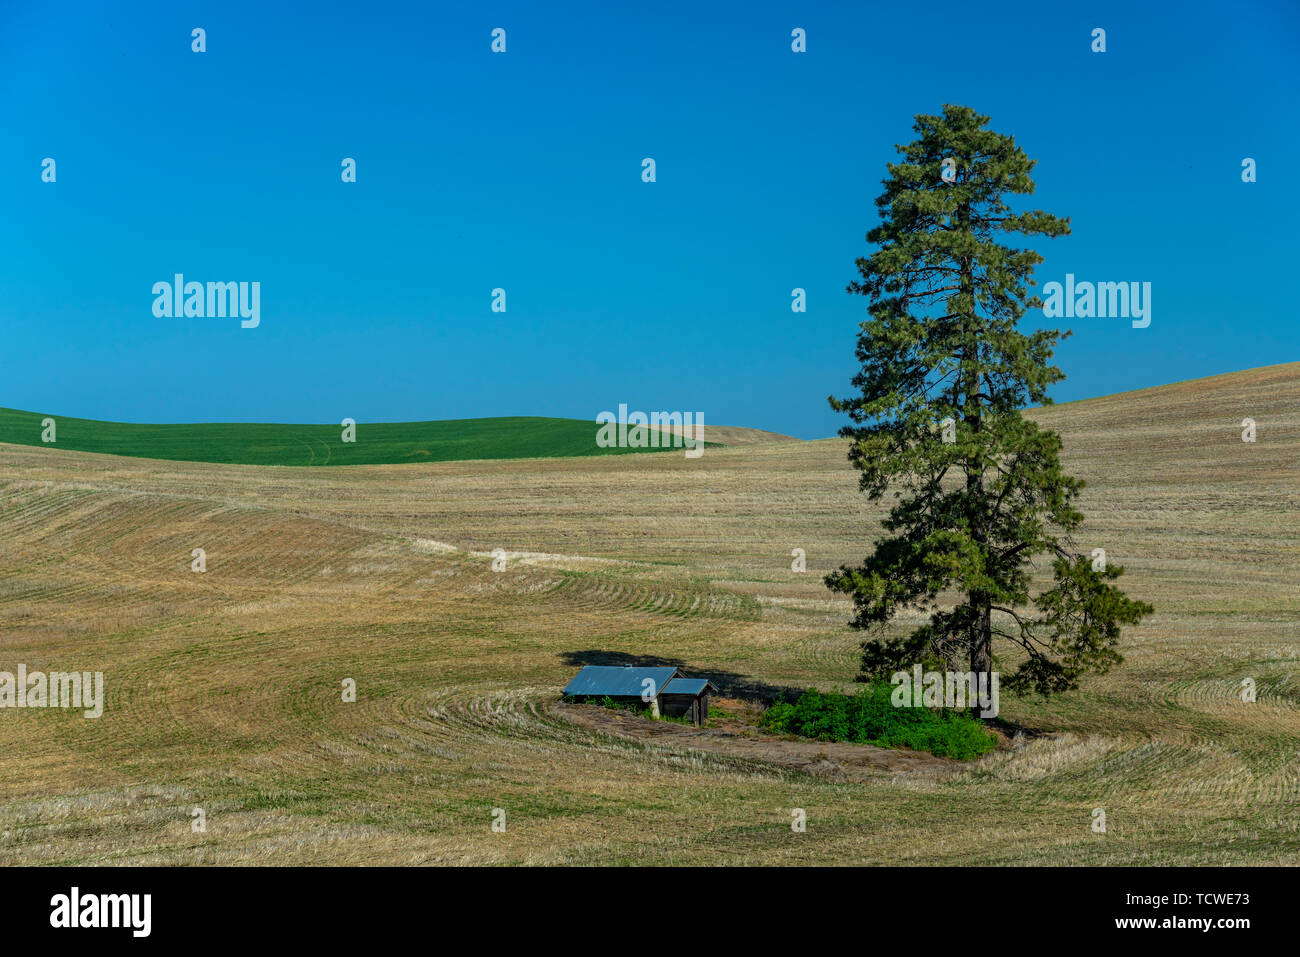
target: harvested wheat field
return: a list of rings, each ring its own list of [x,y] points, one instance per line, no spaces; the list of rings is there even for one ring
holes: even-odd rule
[[[780,687],[848,688],[857,668],[857,635],[845,626],[850,606],[822,587],[821,575],[867,550],[882,510],[859,493],[841,441],[760,441],[713,450],[694,461],[679,453],[321,468],[170,462],[0,444],[0,669],[103,671],[107,695],[100,719],[61,709],[0,710],[0,864],[687,864],[1298,864],[1300,852],[1300,364],[1288,364],[1056,407],[1033,414],[1064,435],[1066,468],[1087,480],[1085,541],[1125,567],[1124,588],[1157,612],[1125,635],[1123,666],[1049,702],[1003,696],[1001,717],[1024,737],[969,765],[916,755],[836,774],[838,746],[794,760],[681,733],[625,733],[616,721],[575,720],[554,702],[582,663],[665,662],[710,677],[737,700],[759,700]],[[808,573],[791,572],[791,549],[806,550]],[[1241,441],[1244,417],[1258,422],[1258,442]],[[206,550],[207,572],[190,571],[192,549]],[[806,833],[790,829],[793,808],[807,811]],[[1106,834],[1090,828],[1094,808],[1106,811]],[[1257,701],[1241,701],[1242,679],[1256,682]],[[356,680],[356,703],[341,700],[346,678]],[[507,551],[505,572],[491,570],[496,548]],[[206,832],[191,828],[193,809],[203,808]],[[507,815],[503,834],[491,828],[495,808]]]

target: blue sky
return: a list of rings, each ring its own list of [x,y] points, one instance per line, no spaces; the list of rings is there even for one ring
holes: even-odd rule
[[[313,13],[288,13],[289,4],[222,2],[0,4],[0,101],[5,119],[0,164],[0,405],[58,414],[130,421],[384,421],[527,414],[592,418],[607,408],[702,411],[706,423],[750,425],[812,438],[832,434],[842,423],[824,397],[846,392],[864,299],[846,294],[894,145],[912,139],[911,116],[955,102],[975,107],[1037,159],[1035,206],[1072,218],[1073,236],[1046,243],[1038,280],[1151,281],[1152,325],[1138,330],[1122,319],[1076,319],[1056,358],[1068,377],[1054,392],[1063,401],[1300,358],[1292,274],[1296,255],[1300,8],[1292,3],[937,4],[313,4]],[[155,318],[151,286],[180,272],[189,280],[261,282],[261,326],[243,330],[236,319]],[[340,182],[342,157],[357,159],[357,183]],[[790,312],[792,288],[807,289],[808,312]],[[1090,52],[1092,28],[1107,30],[1107,53]],[[207,30],[207,53],[191,52],[191,28]],[[1258,182],[1241,182],[1242,158],[1257,160]],[[494,27],[507,30],[507,53],[490,52]],[[657,183],[641,182],[642,158],[656,159]],[[807,53],[790,51],[793,28],[807,30]],[[40,181],[44,157],[56,159],[56,183]],[[505,314],[490,311],[495,287],[507,293]]]

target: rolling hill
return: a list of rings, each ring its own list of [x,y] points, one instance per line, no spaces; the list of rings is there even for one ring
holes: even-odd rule
[[[860,494],[841,439],[710,448],[703,457],[632,455],[322,468],[172,462],[0,443],[0,669],[102,670],[108,694],[102,718],[56,710],[0,711],[0,864],[478,863],[619,864],[1300,864],[1300,364],[1288,364],[1036,410],[1032,414],[1063,435],[1065,467],[1087,480],[1080,547],[1099,546],[1126,569],[1123,587],[1157,611],[1123,638],[1124,665],[1054,699],[1002,697],[1002,715],[1024,738],[969,766],[934,760],[853,768],[830,746],[799,770],[768,757],[749,739],[736,746],[667,724],[649,736],[571,721],[556,705],[557,692],[583,663],[670,662],[717,682],[740,703],[788,687],[852,688],[860,636],[845,626],[851,606],[825,590],[820,576],[871,547],[883,509]],[[791,832],[792,808],[807,812],[807,832]],[[791,570],[792,549],[807,551],[807,573]],[[1244,417],[1257,421],[1257,442],[1241,441]],[[191,571],[192,549],[206,549],[206,572]],[[492,831],[493,808],[507,811],[506,832]],[[206,832],[191,829],[193,808],[205,810]],[[1107,832],[1092,831],[1094,809],[1106,811]],[[356,681],[356,702],[341,700],[343,680]],[[505,550],[505,570],[493,571],[492,550]],[[1258,689],[1255,702],[1241,699],[1246,678]]]
[[[43,442],[45,414],[0,408],[0,442],[164,460],[283,466],[362,465],[473,460],[612,455],[665,450],[597,446],[597,425],[590,421],[542,417],[505,417],[392,423],[361,423],[356,426],[356,442],[343,442],[341,426],[256,423],[138,424],[54,416],[56,442]],[[785,436],[737,427],[705,426],[706,446],[772,441],[797,441]]]

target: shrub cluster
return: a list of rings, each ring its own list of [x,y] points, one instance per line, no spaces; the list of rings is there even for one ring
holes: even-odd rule
[[[759,721],[762,729],[775,733],[786,733],[820,740],[865,743],[891,748],[908,748],[963,760],[975,758],[995,749],[997,738],[968,712],[920,707],[895,707],[890,701],[892,686],[884,682],[876,682],[865,686],[853,695],[808,690],[793,703],[779,702],[769,708]]]

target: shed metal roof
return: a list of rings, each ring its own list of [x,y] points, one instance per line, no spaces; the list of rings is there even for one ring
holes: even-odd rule
[[[584,667],[563,690],[563,694],[572,696],[595,695],[607,695],[611,697],[640,697],[644,690],[652,690],[657,695],[676,677],[677,669],[672,667],[590,666]],[[652,689],[647,689],[643,682],[648,678],[654,682]]]
[[[697,696],[714,687],[707,679],[678,677],[673,679],[661,689],[661,694],[672,695],[684,695]]]

